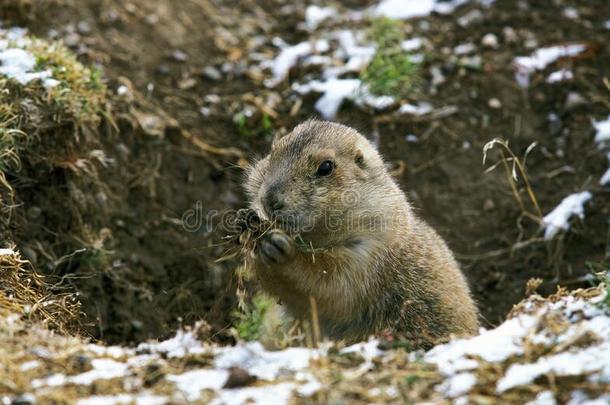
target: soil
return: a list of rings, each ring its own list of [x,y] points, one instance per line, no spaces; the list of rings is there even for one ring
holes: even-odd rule
[[[426,100],[436,106],[457,105],[457,113],[434,119],[366,113],[352,105],[343,106],[336,120],[352,125],[376,140],[386,160],[406,164],[399,181],[422,216],[444,236],[462,264],[487,325],[496,325],[523,296],[528,278],[543,278],[541,293],[553,292],[558,284],[574,288],[588,285],[582,277],[606,259],[610,210],[608,189],[598,186],[598,179],[608,166],[605,157],[594,144],[591,120],[605,118],[610,110],[610,92],[602,80],[610,75],[610,50],[606,45],[610,32],[602,26],[610,16],[610,5],[604,0],[585,2],[494,2],[479,21],[462,28],[456,21],[475,7],[467,4],[450,15],[434,15],[424,18],[430,25],[425,32],[420,18],[408,22],[414,36],[423,36],[433,42],[436,52],[426,63],[420,88],[413,92],[413,100]],[[134,342],[153,337],[166,337],[180,324],[204,318],[219,330],[231,324],[230,310],[235,304],[235,261],[215,263],[223,255],[222,231],[208,226],[191,233],[182,227],[182,216],[201,202],[202,212],[238,209],[247,205],[240,185],[244,159],[263,156],[272,141],[268,130],[246,135],[233,119],[236,112],[277,95],[281,100],[274,106],[273,131],[286,131],[307,117],[315,116],[315,96],[307,96],[297,114],[289,114],[294,105],[288,82],[271,91],[243,68],[249,43],[258,35],[277,36],[292,44],[308,37],[295,27],[303,20],[304,3],[271,1],[257,2],[142,0],[56,1],[47,14],[31,20],[29,9],[8,8],[0,13],[5,25],[22,24],[39,36],[61,38],[84,62],[100,66],[111,91],[123,84],[144,97],[124,116],[116,117],[120,130],[117,136],[102,139],[105,150],[119,162],[119,168],[105,177],[116,203],[105,217],[112,236],[105,247],[109,257],[103,271],[85,266],[80,259],[45,270],[61,276],[77,275],[69,280],[81,294],[93,336],[111,342]],[[494,137],[508,139],[515,154],[521,157],[532,142],[538,143],[526,160],[528,176],[543,213],[548,213],[567,195],[587,188],[595,193],[584,220],[574,222],[571,231],[553,242],[542,241],[538,223],[523,216],[501,166],[488,174],[482,163],[482,147]],[[518,86],[511,63],[516,55],[530,55],[524,39],[530,34],[541,47],[585,40],[591,50],[582,58],[559,61],[558,67],[572,68],[576,79],[557,85],[544,83],[545,74],[535,74],[528,90]],[[469,69],[450,62],[444,52],[468,41],[479,45],[486,32],[504,38],[504,27],[511,27],[518,33],[516,42],[502,42],[497,49],[480,48],[484,63],[481,69]],[[164,121],[161,131],[136,131],[133,119],[147,120],[152,116]],[[429,66],[440,66],[447,81],[431,93]],[[25,246],[42,232],[34,228],[23,231],[17,244]],[[22,190],[22,198],[44,208],[61,202],[36,201],[35,189],[29,194]],[[565,106],[570,92],[578,92],[587,102],[581,106]],[[581,17],[576,21],[566,18],[561,11],[570,6],[577,8]],[[217,80],[201,72],[211,65],[222,73]],[[53,231],[61,230],[59,214],[46,227]],[[420,134],[418,143],[407,142],[406,134]],[[349,7],[361,8],[372,2],[350,2]],[[500,100],[500,109],[488,106],[491,98]],[[520,180],[519,193],[532,210]],[[219,95],[220,103],[210,102],[210,94]],[[560,121],[549,123],[550,113],[556,114]],[[211,108],[207,117],[200,112],[202,107]],[[212,151],[196,141],[220,148]],[[499,156],[490,153],[492,163]]]

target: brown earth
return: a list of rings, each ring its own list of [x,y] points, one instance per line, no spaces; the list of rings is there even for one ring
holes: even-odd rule
[[[602,25],[610,16],[610,5],[601,0],[586,2],[498,2],[483,11],[484,19],[462,28],[455,21],[475,6],[460,7],[453,15],[426,17],[431,27],[425,32],[416,19],[410,23],[413,34],[428,38],[435,46],[435,54],[427,55],[422,84],[412,99],[430,101],[434,106],[456,105],[457,113],[438,119],[417,119],[369,114],[345,105],[337,118],[378,139],[381,151],[389,161],[404,161],[405,169],[399,180],[423,216],[447,239],[463,266],[487,322],[496,325],[523,296],[525,283],[531,277],[543,278],[542,293],[551,292],[558,283],[573,288],[587,284],[579,278],[604,261],[608,244],[609,192],[596,184],[607,166],[605,156],[594,146],[591,120],[608,116],[610,93],[601,80],[610,75],[610,51],[605,44],[610,34]],[[287,83],[272,91],[263,87],[261,79],[245,73],[247,48],[257,35],[279,36],[291,44],[306,38],[306,34],[294,28],[303,19],[301,2],[266,1],[256,2],[141,0],[126,2],[115,0],[58,1],[44,13],[31,19],[32,8],[8,7],[0,13],[6,24],[25,24],[35,35],[59,37],[86,62],[100,65],[110,90],[126,84],[137,97],[123,109],[129,112],[116,117],[120,133],[102,140],[105,151],[118,161],[118,168],[104,175],[116,203],[104,218],[112,236],[105,242],[105,261],[92,264],[76,253],[74,259],[53,267],[40,258],[40,267],[59,276],[76,275],[70,282],[82,293],[83,308],[96,324],[91,333],[110,342],[130,342],[167,335],[180,323],[205,317],[219,329],[230,323],[229,313],[235,301],[234,262],[214,263],[224,250],[218,244],[222,233],[209,228],[187,233],[181,225],[182,215],[201,201],[203,211],[242,208],[245,204],[240,185],[239,153],[224,148],[238,148],[246,158],[261,156],[271,143],[270,135],[255,124],[247,137],[232,118],[246,106],[265,104],[275,94],[282,100],[272,107],[279,115],[272,118],[273,131],[286,131],[305,118],[314,115],[314,96],[307,96],[297,114],[289,114],[295,102]],[[595,194],[584,221],[575,221],[572,231],[549,244],[541,240],[537,222],[522,216],[501,166],[489,174],[481,163],[483,145],[497,136],[509,140],[512,150],[520,157],[532,142],[539,142],[527,160],[529,178],[544,214],[552,210],[567,194],[587,189]],[[519,88],[513,76],[512,58],[532,53],[523,43],[530,32],[541,47],[585,40],[593,49],[583,58],[560,61],[559,65],[572,68],[576,79],[556,86],[544,82],[545,74],[534,75],[530,89]],[[36,190],[22,189],[21,195],[26,204],[42,207],[46,214],[21,233],[17,244],[25,247],[39,237],[41,225],[55,233],[62,228],[61,201],[36,201]],[[485,33],[494,33],[502,40],[499,49],[481,49],[482,69],[468,69],[450,61],[443,50],[467,42],[478,44]],[[428,67],[440,66],[447,79],[436,94],[430,93]],[[568,92],[579,92],[587,102],[581,106],[565,107]],[[215,80],[201,73],[205,66],[223,67],[228,70]],[[579,21],[569,20],[560,13],[568,4],[581,12]],[[505,43],[503,29],[509,26],[518,32],[515,43]],[[502,108],[494,109],[487,104],[490,98],[499,98]],[[406,134],[420,134],[420,142],[407,143]],[[558,114],[560,124],[549,124],[549,113]],[[204,97],[217,93],[221,101],[215,104]],[[361,7],[372,2],[350,2],[349,7]],[[210,116],[200,114],[201,107],[211,108]],[[44,181],[57,181],[50,172]]]

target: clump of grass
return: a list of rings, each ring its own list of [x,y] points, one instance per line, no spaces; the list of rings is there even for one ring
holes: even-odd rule
[[[376,44],[377,50],[370,63],[361,73],[360,78],[365,83],[372,94],[392,96],[398,98],[405,98],[412,90],[418,76],[418,66],[411,61],[408,53],[401,48],[401,43],[405,38],[402,22],[385,17],[373,20],[369,35],[370,39]]]
[[[605,297],[597,304],[601,307],[610,310],[610,268],[607,264],[599,263],[591,264],[593,263],[587,263],[594,272],[595,276],[599,283],[599,287],[601,290],[601,294]]]
[[[273,129],[273,121],[270,115],[266,113],[258,114],[249,117],[246,113],[240,112],[234,116],[234,121],[241,136],[248,137],[253,137],[257,136],[264,137],[271,137]]]
[[[7,316],[15,313],[25,320],[35,322],[41,322],[52,328],[64,333],[78,331],[78,319],[80,315],[80,304],[74,295],[57,291],[53,291],[54,287],[49,285],[43,276],[34,271],[26,260],[23,260],[18,252],[9,249],[0,253],[0,316]]]
[[[5,77],[0,77],[0,170],[4,171],[17,165],[21,151],[27,146],[29,158],[44,157],[52,157],[56,161],[61,160],[61,154],[73,154],[74,144],[92,138],[90,134],[95,131],[106,111],[106,88],[97,69],[86,67],[77,60],[75,55],[59,42],[52,43],[39,39],[26,37],[20,47],[34,55],[37,63],[36,71],[51,70],[53,78],[59,82],[57,86],[45,88],[41,82],[36,80],[24,85],[18,83]],[[9,47],[18,45],[9,42]]]
[[[79,125],[93,124],[99,122],[100,117],[106,97],[106,87],[102,81],[100,71],[93,67],[86,67],[77,60],[75,55],[59,42],[51,43],[36,39],[30,42],[26,49],[36,57],[37,65],[40,70],[51,69],[54,78],[60,82],[58,86],[47,89],[47,101],[53,103],[63,112],[68,115]]]
[[[260,339],[264,331],[264,325],[266,316],[274,304],[270,298],[258,294],[257,296],[253,297],[251,305],[242,310],[236,310],[233,312],[234,324],[239,337],[246,341],[252,341]]]

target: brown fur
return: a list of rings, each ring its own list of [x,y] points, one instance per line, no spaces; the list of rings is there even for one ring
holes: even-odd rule
[[[388,174],[381,157],[372,145],[355,130],[340,124],[310,120],[298,126],[289,134],[275,142],[269,155],[254,165],[249,171],[246,187],[251,199],[251,207],[263,218],[270,219],[273,214],[294,218],[279,223],[283,231],[272,231],[256,252],[255,270],[264,290],[278,297],[291,313],[298,318],[309,318],[310,296],[316,300],[322,332],[329,337],[353,341],[387,331],[403,335],[424,346],[452,335],[469,335],[477,332],[477,310],[470,295],[467,284],[451,252],[437,233],[415,215],[404,194]],[[330,175],[322,177],[316,175],[317,167],[325,160],[332,160],[336,166]],[[281,209],[274,211],[265,204],[271,193],[283,202]]]

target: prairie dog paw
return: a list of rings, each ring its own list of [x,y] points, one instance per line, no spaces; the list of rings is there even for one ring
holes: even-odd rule
[[[261,237],[257,255],[259,260],[268,267],[285,263],[293,257],[295,252],[295,245],[293,239],[284,232],[280,230],[271,230]]]

